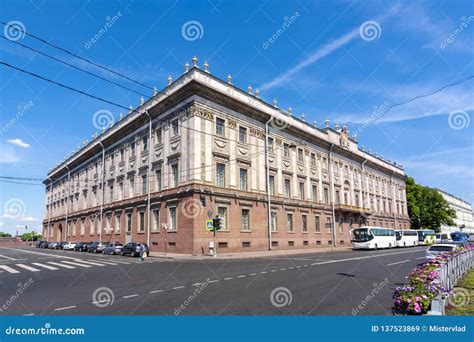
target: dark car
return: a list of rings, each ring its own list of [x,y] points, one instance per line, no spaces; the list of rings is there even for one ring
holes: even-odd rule
[[[146,255],[149,256],[149,250],[148,246],[144,243],[129,242],[124,246],[123,247],[121,253],[122,256],[127,255],[129,255],[133,257],[141,255],[140,254],[140,246],[143,245],[145,246]]]
[[[64,244],[68,243],[66,242],[58,242],[55,248],[55,249],[59,249],[59,250],[63,249]]]
[[[48,244],[48,242],[44,240],[41,240],[36,243],[36,248],[47,248]],[[44,247],[45,246],[47,247]]]
[[[123,246],[121,243],[111,243],[103,250],[103,254],[112,254],[110,255],[116,254],[120,254],[122,250]]]
[[[74,251],[82,251],[83,247],[84,249],[86,244],[83,242],[79,242],[77,243],[76,244],[74,248]]]
[[[98,253],[102,253],[105,248],[108,244],[109,243],[103,242],[95,242],[91,243],[88,249],[88,252]]]

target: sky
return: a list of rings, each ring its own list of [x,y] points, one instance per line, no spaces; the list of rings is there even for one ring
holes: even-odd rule
[[[356,132],[360,145],[404,166],[406,173],[421,184],[442,189],[472,203],[474,198],[474,78],[469,79],[474,73],[474,3],[470,1],[241,1],[88,1],[0,0],[0,20],[12,26],[0,25],[4,39],[0,39],[0,61],[127,106],[139,104],[141,94],[152,96],[152,87],[165,88],[169,74],[176,79],[183,73],[185,64],[196,54],[200,65],[207,60],[211,74],[224,79],[231,73],[235,85],[245,90],[250,83],[270,103],[276,98],[281,109],[292,108],[294,115],[305,113],[305,119],[323,128],[324,120],[348,126],[351,134]],[[110,110],[117,119],[122,109],[106,104],[0,65],[0,176],[45,179],[49,169],[98,131],[97,112]],[[23,233],[39,227],[44,216],[44,186],[38,183],[2,178],[0,182],[0,231]],[[146,87],[96,67],[10,28],[16,27],[141,83]],[[81,72],[22,47],[18,43],[26,45],[127,87],[122,88]]]

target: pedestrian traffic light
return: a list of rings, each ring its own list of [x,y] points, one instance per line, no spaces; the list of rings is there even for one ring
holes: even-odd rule
[[[213,219],[213,229],[216,230],[220,230],[222,227],[222,219],[219,217],[217,217]]]

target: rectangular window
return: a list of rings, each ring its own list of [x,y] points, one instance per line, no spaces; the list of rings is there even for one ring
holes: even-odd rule
[[[117,199],[122,200],[123,200],[124,196],[124,184],[122,180],[119,184],[119,198]]]
[[[340,233],[343,233],[343,222],[342,218],[339,218],[338,222],[339,230]]]
[[[298,160],[299,162],[303,162],[303,149],[299,148],[298,151]]]
[[[277,221],[277,212],[273,211],[271,213],[271,231],[275,231],[274,232],[278,230]]]
[[[91,217],[90,220],[90,235],[94,235],[95,233],[95,226],[96,222],[95,217]]]
[[[340,191],[338,190],[336,190],[335,195],[336,199],[335,197],[335,202],[336,204],[340,204]]]
[[[116,234],[120,234],[121,229],[120,224],[121,226],[121,214],[119,213],[115,215],[115,232]]]
[[[138,225],[138,232],[144,232],[145,228],[145,213],[144,211],[140,211],[138,216],[139,220]]]
[[[293,214],[291,213],[287,213],[287,230],[291,232],[293,232],[294,229],[293,224]]]
[[[241,230],[244,231],[249,231],[250,229],[250,213],[249,209],[242,209],[241,214]]]
[[[120,162],[123,162],[124,160],[125,151],[124,148],[121,148],[120,151]]]
[[[114,191],[113,185],[110,185],[109,188],[109,202],[113,202],[114,200],[114,193],[113,189]]]
[[[273,152],[274,150],[274,139],[270,137],[268,137],[268,147],[267,145],[269,152]]]
[[[331,216],[327,216],[326,218],[325,229],[326,227],[326,232],[328,233],[332,232],[332,218]]]
[[[159,209],[153,209],[152,214],[153,212],[153,221],[152,230],[155,232],[159,231]]]
[[[272,175],[270,175],[269,178],[269,187],[270,195],[275,195],[275,177]]]
[[[284,156],[285,158],[289,158],[290,156],[289,148],[289,144],[285,143],[284,142],[283,148]]]
[[[85,221],[83,220],[81,220],[80,230],[81,234],[82,237],[85,233]]]
[[[326,157],[323,157],[322,162],[322,167],[324,170],[328,170],[328,166],[327,159]]]
[[[225,164],[217,163],[216,166],[216,185],[220,187],[225,187]]]
[[[135,194],[135,179],[134,177],[130,177],[129,181],[130,185],[129,192],[130,197],[133,197]]]
[[[162,173],[161,168],[159,169],[157,169],[155,173],[156,179],[156,191],[161,191],[162,189]]]
[[[247,128],[240,126],[239,127],[239,142],[242,143],[246,143],[247,141]]]
[[[127,224],[126,228],[128,233],[130,233],[132,229],[132,213],[127,213]]]
[[[313,218],[315,218],[315,232],[319,233],[320,231],[320,216],[317,215]]]
[[[176,231],[177,229],[177,216],[176,207],[170,207],[169,210],[169,216],[168,229],[171,231]]]
[[[240,190],[246,191],[247,189],[247,177],[248,173],[247,169],[240,169]]]
[[[311,153],[311,166],[315,167],[316,165],[316,157],[315,153]]]
[[[114,161],[115,161],[114,157],[114,153],[113,151],[110,155],[110,167],[113,167],[115,165]]]
[[[143,138],[142,136],[142,151],[148,151],[148,136],[144,136]]]
[[[135,146],[135,142],[131,142],[130,145],[130,156],[133,157],[135,156],[135,150],[136,150]]]
[[[106,234],[110,235],[113,229],[111,226],[111,215],[109,214],[107,215],[106,216],[106,225],[105,230]]]
[[[299,184],[299,188],[300,198],[301,200],[305,200],[305,184],[304,182],[300,182]]]
[[[359,199],[359,195],[357,194],[355,194],[355,206],[361,207],[360,206]]]
[[[147,193],[147,177],[146,175],[142,175],[142,195],[146,195]]]
[[[161,127],[156,129],[156,142],[157,144],[161,144],[163,139],[162,130],[162,128]]]
[[[313,201],[317,201],[318,200],[318,196],[317,185],[312,185],[312,199]]]
[[[289,179],[285,179],[285,196],[288,198],[290,198],[291,194],[291,184]]]
[[[172,135],[173,137],[179,135],[179,123],[177,118],[176,120],[172,121],[171,125],[172,127]]]
[[[221,230],[226,230],[227,228],[227,208],[225,207],[218,207],[218,216],[221,218],[222,226]]]
[[[225,131],[224,129],[225,125],[225,120],[220,118],[216,118],[216,134],[219,135],[223,136]]]
[[[179,175],[178,164],[174,164],[171,166],[172,170],[172,177],[173,175],[172,181],[173,179],[172,185],[173,187],[177,187],[179,184]]]
[[[307,216],[306,214],[302,214],[301,219],[301,228],[302,232],[307,232]]]
[[[324,202],[327,204],[329,204],[329,192],[328,188],[324,188]]]

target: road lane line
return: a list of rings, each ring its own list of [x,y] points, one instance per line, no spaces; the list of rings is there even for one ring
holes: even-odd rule
[[[32,272],[39,272],[40,270],[36,268],[23,264],[17,264],[14,266],[17,266]]]
[[[34,316],[34,313],[27,313],[29,314],[25,314],[22,316]]]
[[[231,280],[234,278],[232,277],[226,277],[228,278],[224,278],[224,280]]]
[[[263,271],[259,273],[264,274],[269,273],[266,271]]]
[[[2,269],[10,273],[20,273],[20,272],[14,269],[9,267],[9,266],[4,265],[0,265],[0,269]]]
[[[121,297],[125,299],[135,297],[140,295],[138,294],[132,294],[134,295],[129,295]]]
[[[76,262],[68,261],[65,260],[61,262],[77,266],[88,268],[92,267],[91,265],[87,265]]]
[[[97,261],[103,264],[110,265],[117,265],[117,263],[113,262],[105,261],[99,260],[101,261]]]
[[[199,286],[203,284],[201,283],[196,283],[192,284],[192,286]]]
[[[185,287],[183,286],[176,286],[178,287],[174,287],[171,289],[175,290],[180,289]]]
[[[58,270],[58,268],[51,266],[40,263],[31,263],[36,266],[37,266],[51,270]]]
[[[74,306],[70,306],[58,308],[54,309],[54,311],[59,311],[66,310],[74,308],[76,308],[75,304]]]
[[[24,249],[7,248],[7,249],[26,253],[35,254],[57,258],[73,259],[77,259],[77,257],[72,257],[66,256],[62,254],[55,254],[39,252],[32,251]]]
[[[0,257],[5,258],[9,260],[17,260],[17,259],[9,257],[2,255],[0,255]]]
[[[415,260],[426,259],[426,257],[424,256],[422,257],[415,258],[417,259]]]
[[[294,269],[294,267],[288,267],[288,269]]]
[[[95,262],[83,260],[82,260],[79,259],[74,261],[78,262],[92,265],[99,266],[105,266],[105,264],[103,264]]]
[[[247,276],[245,275],[241,275],[237,276],[237,278],[243,278]]]
[[[280,268],[280,271],[285,271],[287,269],[285,268]]]
[[[220,280],[209,280],[208,283],[212,283],[217,282]]]
[[[151,294],[156,293],[163,292],[163,290],[156,290],[148,292]]]
[[[390,266],[403,263],[409,262],[411,260],[404,260],[402,261],[396,262],[388,264],[386,265],[389,266]]]
[[[58,266],[69,269],[75,269],[75,267],[73,266],[66,265],[55,262],[48,262],[48,263],[53,265]]]
[[[257,275],[257,273],[256,273],[252,273],[248,275],[253,276]]]

